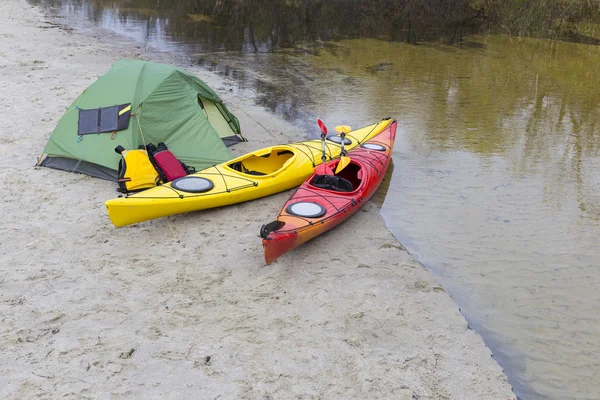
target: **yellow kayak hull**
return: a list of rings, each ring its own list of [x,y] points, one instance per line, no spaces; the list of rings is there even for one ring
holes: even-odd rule
[[[118,227],[172,215],[234,204],[264,197],[299,186],[313,173],[316,166],[322,163],[321,140],[317,139],[292,144],[267,147],[247,154],[232,160],[203,170],[166,184],[131,195],[106,201],[107,212],[113,224]],[[389,126],[393,119],[384,119],[372,125],[349,132],[345,137],[352,142],[345,145],[345,150],[350,150],[375,136]],[[189,178],[203,178],[211,183],[211,188],[203,192],[194,193],[187,190],[183,181]],[[326,143],[327,161],[340,156],[341,146],[329,137]]]

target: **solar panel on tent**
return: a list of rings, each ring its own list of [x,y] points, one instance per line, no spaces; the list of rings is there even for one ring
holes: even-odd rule
[[[83,135],[97,133],[101,133],[117,131],[127,129],[129,122],[129,118],[131,115],[131,109],[130,104],[124,104],[115,106],[87,110],[79,109],[78,127],[77,135]]]
[[[78,130],[78,134],[81,135],[93,133],[97,133],[98,129],[98,109],[94,109],[90,110],[80,110],[79,113]]]
[[[118,130],[118,106],[114,106],[112,107],[104,108],[100,109],[100,125],[99,132],[110,132]]]

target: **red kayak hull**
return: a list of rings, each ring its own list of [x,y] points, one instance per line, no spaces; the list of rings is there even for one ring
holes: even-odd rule
[[[391,125],[375,137],[346,154],[352,161],[336,176],[314,174],[305,181],[288,200],[279,213],[276,220],[262,227],[261,232],[265,261],[268,265],[287,252],[331,229],[349,218],[355,213],[368,201],[378,188],[390,164],[396,133],[397,121],[394,121]],[[326,164],[334,172],[340,159],[335,159]]]

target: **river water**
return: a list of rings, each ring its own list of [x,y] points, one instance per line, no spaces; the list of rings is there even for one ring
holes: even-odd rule
[[[314,120],[318,116],[330,125],[347,124],[360,127],[387,115],[399,119],[399,130],[387,195],[378,198],[388,227],[416,258],[431,270],[461,308],[471,327],[483,336],[521,399],[600,399],[600,46],[490,35],[470,37],[459,45],[429,44],[412,45],[341,33],[337,26],[321,27],[313,9],[311,18],[273,21],[260,12],[228,15],[230,23],[224,24],[221,16],[198,12],[198,1],[182,1],[173,7],[151,0],[35,0],[76,28],[81,20],[89,21],[161,51],[184,53],[194,62],[226,76],[255,93],[257,103],[306,128],[307,135],[315,134]]]

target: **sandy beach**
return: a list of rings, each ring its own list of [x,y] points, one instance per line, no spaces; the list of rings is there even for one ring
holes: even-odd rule
[[[288,399],[514,399],[509,383],[479,335],[469,328],[455,303],[422,265],[412,260],[385,227],[374,204],[370,204],[345,224],[288,254],[270,266],[265,266],[258,231],[262,223],[270,221],[291,193],[284,193],[244,204],[153,221],[118,229],[111,226],[103,201],[117,196],[116,183],[34,166],[55,124],[74,98],[121,57],[175,63],[170,54],[146,52],[130,42],[96,28],[81,36],[22,0],[3,0],[0,4],[0,165],[3,220],[0,228],[0,398]],[[232,83],[198,68],[187,68],[211,85],[239,118],[248,142],[234,146],[237,155],[263,146],[302,139],[305,133],[257,106]]]

